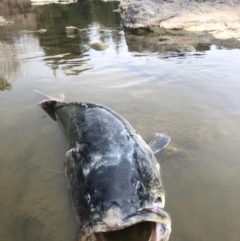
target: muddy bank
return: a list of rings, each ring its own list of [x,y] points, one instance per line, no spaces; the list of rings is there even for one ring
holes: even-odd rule
[[[215,42],[218,44],[230,45],[230,47],[239,47],[240,35],[240,0],[222,0],[211,2],[198,3],[192,0],[176,0],[166,1],[162,0],[133,2],[133,1],[125,0],[120,3],[118,11],[119,11],[125,28],[131,30],[147,30],[159,34],[164,35],[168,34],[173,35],[194,35],[201,38],[205,38],[204,42],[208,42],[210,43]]]

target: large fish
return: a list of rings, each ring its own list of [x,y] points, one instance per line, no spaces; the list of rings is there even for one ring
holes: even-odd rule
[[[150,229],[146,238],[147,241],[168,241],[171,231],[171,220],[169,214],[164,211],[165,199],[165,195],[160,176],[160,167],[154,155],[168,144],[170,140],[168,136],[161,134],[156,134],[148,146],[141,137],[125,119],[111,109],[100,105],[89,103],[67,103],[59,101],[55,99],[48,99],[39,103],[46,110],[52,109],[56,118],[65,132],[68,140],[70,149],[66,154],[66,159],[65,170],[69,187],[71,192],[72,202],[75,214],[80,224],[80,231],[78,237],[78,241],[103,241],[107,236],[111,238],[116,233],[114,240],[129,240],[129,238],[124,238],[124,232],[120,233],[116,230],[129,230],[130,226],[140,225],[138,229],[142,232],[141,239],[146,234],[145,230]]]

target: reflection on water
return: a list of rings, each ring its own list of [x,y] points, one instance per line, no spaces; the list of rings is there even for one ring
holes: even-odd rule
[[[189,36],[164,35],[164,36],[151,33],[145,33],[138,35],[127,32],[125,35],[126,42],[129,47],[128,50],[132,52],[145,53],[145,52],[149,53],[158,53],[159,58],[168,59],[166,58],[178,57],[195,56],[193,55],[200,56],[206,51],[210,50],[210,44],[205,44],[203,40],[198,37],[194,36],[189,37]]]
[[[0,134],[1,141],[0,150],[0,207],[0,240],[19,241],[45,240],[54,241],[76,240],[79,226],[74,217],[63,171],[63,167],[67,146],[65,138],[58,124],[48,116],[37,104],[40,100],[34,92],[34,88],[56,97],[62,92],[66,94],[66,101],[77,101],[96,102],[109,106],[125,117],[135,127],[145,140],[149,141],[155,132],[163,132],[173,137],[169,147],[157,156],[161,164],[163,181],[166,191],[166,209],[171,214],[173,226],[171,241],[209,240],[214,241],[224,240],[233,241],[239,240],[240,206],[239,178],[240,166],[239,158],[240,132],[240,51],[221,49],[216,46],[210,46],[189,37],[164,36],[124,33],[121,28],[120,17],[111,11],[117,8],[118,2],[107,3],[86,1],[68,4],[55,4],[32,6],[28,0],[0,1],[0,15],[16,23],[0,28],[0,90],[10,90],[0,92],[0,111],[1,115]],[[85,29],[69,39],[65,31],[65,26],[74,26],[80,29]],[[101,42],[110,46],[102,52],[90,48],[90,43]],[[40,29],[48,29],[44,34],[36,31]],[[109,239],[114,239],[115,233],[107,235]],[[139,233],[133,228],[132,233]]]
[[[13,43],[0,42],[0,74],[1,82],[4,83],[0,85],[3,85],[10,86],[10,84],[5,84],[7,83],[6,80],[2,80],[5,78],[3,77],[7,78],[11,75],[17,72],[18,69],[20,64],[19,61],[18,57],[19,51],[18,51]]]
[[[30,0],[14,0],[16,1],[8,0],[1,0],[0,3],[0,15],[8,16],[9,17],[13,16],[17,14],[18,15],[28,12],[28,8],[29,9],[31,5]],[[14,17],[18,17],[20,16],[16,16]]]

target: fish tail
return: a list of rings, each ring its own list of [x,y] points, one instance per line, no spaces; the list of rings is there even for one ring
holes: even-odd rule
[[[43,107],[52,108],[56,108],[62,105],[63,101],[65,97],[63,93],[60,100],[54,97],[52,97],[41,92],[37,90],[34,91],[36,92],[45,98],[48,98],[46,99],[41,101],[39,104],[40,105]]]

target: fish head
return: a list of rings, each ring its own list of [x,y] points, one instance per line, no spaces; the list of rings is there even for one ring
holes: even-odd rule
[[[116,206],[112,206],[105,212],[101,221],[97,222],[93,222],[81,228],[78,237],[78,241],[114,241],[122,240],[135,241],[168,241],[170,236],[171,230],[171,220],[169,215],[162,209],[143,209],[124,217],[122,215],[122,210]]]
[[[165,199],[165,194],[161,182],[158,169],[152,159],[152,156],[146,157],[146,153],[142,154],[138,153],[134,164],[128,161],[120,161],[117,165],[111,166],[104,165],[97,168],[92,168],[88,174],[87,185],[85,185],[85,196],[88,200],[87,204],[84,208],[85,212],[85,219],[82,223],[78,237],[78,241],[89,241],[93,240],[100,241],[106,240],[106,235],[109,236],[119,233],[119,235],[128,235],[133,230],[139,229],[133,227],[145,224],[145,228],[149,231],[149,237],[145,240],[150,241],[168,241],[171,231],[171,220],[169,214],[164,211]],[[145,164],[141,164],[143,155],[145,159]],[[128,241],[133,239],[126,238]],[[111,240],[117,240],[115,238]]]

